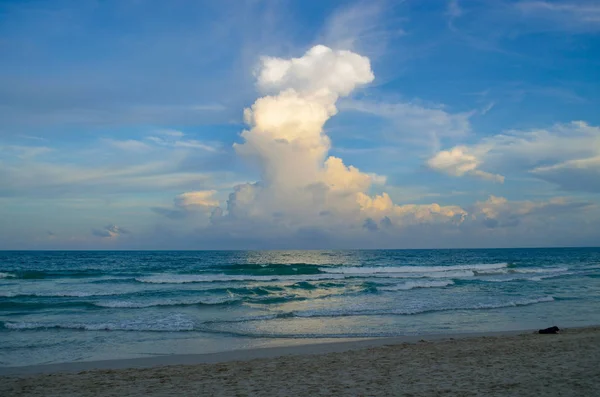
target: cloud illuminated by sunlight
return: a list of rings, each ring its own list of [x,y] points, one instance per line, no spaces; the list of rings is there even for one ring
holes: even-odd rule
[[[259,164],[263,178],[258,183],[240,185],[229,197],[227,207],[222,216],[213,217],[214,224],[231,227],[245,223],[264,223],[291,231],[304,227],[318,227],[326,229],[345,227],[362,229],[363,224],[371,225],[367,230],[375,231],[372,222],[388,226],[416,222],[460,221],[466,213],[459,206],[444,207],[437,204],[399,206],[394,204],[387,193],[371,196],[369,191],[373,183],[381,184],[385,177],[363,172],[353,166],[347,166],[340,157],[328,156],[331,143],[323,128],[326,122],[337,113],[336,103],[339,98],[347,96],[356,88],[372,82],[374,78],[369,59],[351,51],[331,49],[318,44],[299,58],[288,59],[263,57],[256,73],[258,89],[267,94],[260,98],[244,112],[246,122],[251,128],[242,132],[243,143],[234,145],[237,153]]]

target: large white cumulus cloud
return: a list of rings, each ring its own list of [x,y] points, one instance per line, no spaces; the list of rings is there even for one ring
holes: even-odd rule
[[[261,67],[257,73],[257,85],[263,92],[277,92],[258,99],[252,106],[244,112],[245,120],[252,128],[242,133],[245,143],[236,146],[237,153],[256,157],[261,163],[264,181],[268,186],[277,185],[278,189],[293,189],[320,182],[328,178],[327,173],[338,173],[340,177],[347,179],[345,166],[322,167],[330,147],[329,138],[323,134],[323,127],[327,120],[338,112],[335,105],[339,97],[348,95],[355,87],[371,82],[374,78],[368,58],[362,57],[349,51],[335,51],[323,46],[315,46],[302,57],[288,60],[267,57],[262,58]]]
[[[226,209],[215,211],[213,218],[214,225],[242,232],[245,226],[255,230],[260,225],[267,225],[278,233],[285,231],[291,232],[313,228],[323,231],[335,231],[359,234],[407,223],[461,221],[467,213],[459,207],[442,207],[436,204],[403,206],[395,205],[387,194],[372,196],[369,192],[371,185],[385,180],[380,176],[363,172],[355,167],[346,165],[340,157],[328,156],[331,141],[324,132],[324,124],[337,113],[336,102],[357,88],[372,82],[374,78],[369,59],[349,51],[333,49],[320,45],[312,48],[299,58],[286,59],[263,57],[256,72],[258,90],[265,94],[244,112],[245,121],[251,127],[240,134],[245,142],[235,145],[236,152],[259,164],[261,171],[261,182],[241,185],[230,195]]]

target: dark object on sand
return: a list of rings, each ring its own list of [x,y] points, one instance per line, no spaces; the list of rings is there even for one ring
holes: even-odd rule
[[[559,332],[559,328],[556,326],[554,326],[549,328],[538,330],[539,334],[556,334]]]

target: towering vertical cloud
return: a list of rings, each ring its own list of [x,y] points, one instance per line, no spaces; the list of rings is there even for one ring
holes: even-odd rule
[[[249,156],[255,156],[260,162],[262,169],[264,182],[270,186],[277,185],[277,189],[294,190],[331,177],[330,173],[340,173],[353,172],[346,169],[341,161],[331,158],[327,160],[327,167],[322,166],[330,146],[330,140],[323,132],[324,123],[338,112],[335,104],[339,97],[347,95],[358,86],[371,82],[374,78],[368,59],[348,51],[335,51],[323,46],[315,46],[302,57],[288,60],[267,57],[263,58],[261,67],[257,74],[259,90],[268,93],[276,93],[258,99],[251,108],[245,110],[245,120],[252,128],[242,133],[245,143],[236,146],[238,153]],[[352,177],[344,174],[345,180]]]
[[[271,229],[293,231],[314,227],[320,231],[337,230],[364,232],[388,228],[399,222],[462,219],[465,213],[460,207],[441,207],[436,204],[425,206],[396,206],[386,193],[373,197],[369,195],[370,184],[382,181],[380,176],[364,173],[352,166],[346,166],[340,157],[328,156],[331,141],[324,132],[324,124],[337,113],[336,102],[341,97],[347,96],[354,90],[371,82],[374,78],[369,59],[349,51],[339,51],[320,45],[312,48],[301,57],[289,59],[263,57],[256,73],[258,89],[265,94],[243,113],[250,129],[242,132],[243,143],[234,145],[237,152],[258,164],[261,170],[261,181],[255,184],[242,184],[229,197],[226,211],[215,210],[212,222],[216,225],[228,225],[230,230],[237,230],[244,225],[254,228],[267,224]]]

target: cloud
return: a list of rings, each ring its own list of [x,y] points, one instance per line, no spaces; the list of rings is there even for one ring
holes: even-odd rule
[[[158,130],[157,134],[163,136],[150,136],[146,137],[147,140],[157,145],[167,147],[189,149],[198,149],[210,152],[216,152],[219,150],[216,146],[208,144],[207,143],[192,139],[183,139],[186,134],[177,130]]]
[[[427,163],[432,169],[455,176],[469,175],[499,181],[502,176],[482,171],[478,168],[484,163],[489,170],[495,170],[504,174],[525,172],[540,179],[557,184],[563,189],[596,192],[600,191],[600,178],[595,177],[600,174],[600,127],[592,126],[580,120],[565,124],[557,124],[548,129],[538,129],[526,131],[511,130],[501,134],[485,138],[478,143],[470,145],[463,145],[438,152]]]
[[[447,6],[446,10],[446,14],[448,22],[448,26],[451,31],[458,32],[454,25],[454,20],[462,16],[463,15],[463,11],[459,4],[458,0],[449,0]]]
[[[109,239],[115,239],[123,235],[127,235],[131,233],[126,229],[112,224],[104,227],[100,229],[93,229],[91,234],[97,237]]]
[[[485,115],[494,108],[495,104],[495,102],[489,102],[485,107],[480,110],[480,114],[483,115]]]
[[[427,164],[431,169],[445,173],[449,175],[459,177],[465,175],[469,175],[483,179],[503,183],[504,181],[504,176],[496,174],[492,174],[478,169],[482,162],[475,153],[469,153],[469,148],[465,146],[457,146],[450,150],[438,152],[435,156],[428,160]]]
[[[114,147],[121,150],[127,151],[138,152],[142,152],[148,150],[150,147],[143,142],[136,140],[131,139],[127,140],[123,140],[105,139],[105,142]]]
[[[370,231],[377,231],[379,228],[378,224],[372,219],[371,218],[367,218],[362,226],[366,229]]]
[[[244,73],[236,73],[246,51],[245,42],[250,41],[264,47],[280,40],[285,34],[278,28],[277,35],[271,34],[265,16],[275,5],[251,1],[235,2],[235,8],[226,2],[208,6],[203,2],[157,4],[151,9],[144,9],[139,2],[102,2],[92,11],[90,3],[58,1],[60,4],[17,5],[3,8],[4,16],[14,23],[3,26],[3,50],[13,62],[3,63],[0,75],[0,118],[5,126],[16,127],[0,131],[2,135],[33,127],[44,127],[44,136],[53,134],[49,127],[63,127],[61,135],[70,127],[143,125],[174,126],[208,124],[228,121],[232,118],[231,105],[246,101],[251,88]],[[106,35],[93,23],[81,23],[95,18],[98,13],[115,20],[111,35]],[[76,54],[103,53],[101,65]],[[81,41],[71,43],[67,54],[62,37],[77,36]],[[26,74],[19,72],[25,64],[29,65]]]
[[[181,131],[168,129],[156,130],[155,135],[150,135],[145,137],[145,141],[130,139],[126,140],[106,139],[102,140],[111,146],[124,151],[137,152],[145,152],[158,147],[186,149],[197,149],[213,153],[219,150],[217,146],[208,143],[193,139],[183,139],[187,135]]]
[[[302,233],[305,238],[307,231],[319,230],[321,237],[340,233],[354,235],[391,229],[393,225],[406,225],[425,222],[461,222],[466,213],[458,206],[422,205],[395,205],[386,193],[372,196],[368,193],[372,185],[386,183],[382,177],[363,172],[356,167],[346,165],[340,157],[328,156],[330,141],[323,128],[324,124],[337,113],[336,101],[340,98],[348,95],[356,88],[370,83],[374,78],[369,59],[350,51],[334,50],[324,46],[315,46],[299,58],[288,59],[263,57],[256,73],[258,89],[268,94],[260,98],[243,113],[250,128],[242,132],[243,143],[234,144],[236,152],[250,161],[256,162],[261,168],[261,182],[238,185],[229,196],[226,209],[213,216],[211,229],[230,236],[239,236],[248,233],[269,240]]]
[[[555,29],[564,29],[574,31],[579,31],[596,30],[600,29],[600,6],[597,1],[558,1],[554,2],[544,1],[520,1],[514,5],[519,12],[524,16],[530,19],[535,19],[546,22]]]
[[[41,155],[48,153],[53,151],[53,149],[45,146],[32,146],[12,145],[8,145],[4,146],[0,145],[0,154],[4,153],[11,154],[22,160],[29,160]]]
[[[540,178],[559,185],[565,190],[580,191],[587,191],[596,193],[600,193],[600,156],[571,160],[548,166],[541,166],[534,169],[530,172]]]
[[[450,17],[455,18],[459,17],[464,14],[458,2],[458,0],[451,0],[449,1],[448,2],[446,14]]]
[[[474,112],[457,113],[453,114],[446,111],[440,106],[434,107],[427,107],[417,103],[407,102],[395,103],[375,102],[364,100],[343,100],[340,105],[340,110],[359,112],[378,116],[388,120],[392,123],[394,139],[432,147],[439,149],[440,142],[445,139],[455,139],[466,136],[471,130],[470,118]]]
[[[503,197],[499,197],[491,195],[487,200],[475,203],[470,210],[470,221],[476,223],[480,222],[485,227],[489,229],[504,228],[513,228],[518,226],[533,219],[534,222],[546,222],[562,215],[571,216],[575,216],[577,213],[584,212],[594,206],[591,202],[574,201],[564,198],[557,197],[546,201],[510,201]]]
[[[404,36],[406,32],[395,23],[392,27],[388,20],[393,6],[390,2],[378,0],[357,2],[337,8],[327,19],[318,41],[334,49],[356,51],[367,55],[372,59],[381,57],[388,47],[388,43],[392,38]]]
[[[197,213],[204,213],[213,212],[220,205],[219,200],[215,199],[216,190],[204,190],[200,191],[192,191],[180,194],[174,198],[173,208],[157,207],[150,208],[155,212],[168,218],[173,219],[185,219]]]
[[[203,143],[197,140],[188,140],[184,141],[177,141],[173,143],[173,146],[177,148],[184,148],[199,149],[211,152],[216,152],[217,150],[216,148],[209,145]]]
[[[0,145],[0,197],[38,197],[93,196],[126,193],[141,193],[152,192],[172,195],[179,191],[190,191],[208,188],[213,175],[217,177],[220,185],[233,186],[228,181],[233,174],[224,170],[231,162],[230,157],[234,154],[222,156],[223,151],[218,144],[192,139],[180,131],[153,131],[154,135],[142,140],[136,139],[127,139],[123,140],[102,138],[90,145],[69,146],[77,150],[65,150],[61,142],[55,142],[53,147],[39,146]],[[215,172],[198,172],[199,166],[208,171],[210,169]]]
[[[113,164],[85,165],[59,164],[47,162],[21,162],[14,164],[3,164],[0,168],[0,196],[17,196],[22,197],[41,196],[45,197],[74,196],[97,194],[105,195],[128,192],[138,193],[151,191],[158,192],[187,189],[191,187],[203,187],[212,180],[212,174],[185,171],[178,168],[181,160],[169,153],[163,161],[156,161],[137,163],[129,163],[122,160]]]
[[[155,131],[157,134],[164,135],[169,137],[180,138],[184,136],[185,134],[182,132],[177,130],[169,129],[163,129]]]
[[[24,128],[28,129],[32,128],[60,126],[67,127],[76,127],[89,126],[100,127],[142,125],[166,125],[170,124],[183,125],[196,125],[218,123],[226,123],[232,116],[226,112],[227,108],[222,108],[193,104],[145,104],[141,101],[123,106],[116,106],[110,103],[79,107],[75,105],[71,107],[55,107],[50,104],[44,104],[44,108],[36,112],[30,108],[16,104],[0,106],[0,115],[7,126],[13,127],[17,130]],[[65,96],[64,89],[56,88],[57,95]],[[95,90],[90,87],[90,92]],[[9,99],[10,95],[4,94]],[[0,96],[4,95],[0,91]]]
[[[219,201],[214,199],[213,197],[216,193],[216,190],[206,190],[204,191],[197,191],[187,192],[180,195],[176,197],[175,201],[175,205],[181,207],[215,207],[219,205]]]

